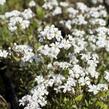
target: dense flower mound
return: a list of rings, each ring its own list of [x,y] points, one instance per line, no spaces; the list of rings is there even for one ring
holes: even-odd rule
[[[28,5],[30,8],[26,9],[23,11],[14,10],[6,13],[2,16],[2,20],[6,20],[7,27],[12,35],[16,35],[25,34],[29,36],[25,41],[19,40],[15,42],[5,49],[3,48],[0,49],[0,59],[10,59],[19,62],[20,66],[24,67],[28,64],[34,64],[39,67],[34,71],[36,75],[34,80],[35,84],[34,85],[27,95],[23,94],[25,95],[19,100],[19,105],[24,107],[24,109],[51,109],[50,104],[55,103],[56,99],[58,103],[58,101],[65,100],[63,104],[68,103],[73,103],[68,105],[72,108],[64,107],[63,109],[87,109],[91,106],[95,103],[94,105],[100,107],[100,109],[108,109],[108,104],[105,104],[108,102],[109,84],[109,37],[108,18],[108,14],[105,8],[102,4],[97,5],[93,7],[90,7],[85,4],[81,2],[77,2],[75,5],[68,2],[60,2],[56,0],[45,0],[42,5],[43,8],[38,8],[37,13],[43,15],[44,13],[42,20],[37,19],[36,21],[36,17],[34,10],[35,7],[39,7],[35,1],[31,1]],[[39,26],[35,32],[31,33],[31,30],[29,34],[23,31],[28,31],[25,29],[31,29],[33,24],[34,19],[37,23]],[[63,108],[63,107],[58,107],[59,109]],[[101,3],[103,1],[97,1]],[[52,109],[57,109],[56,107]],[[17,32],[21,31],[21,33]],[[17,38],[19,39],[19,35]],[[49,95],[51,98],[50,100]]]

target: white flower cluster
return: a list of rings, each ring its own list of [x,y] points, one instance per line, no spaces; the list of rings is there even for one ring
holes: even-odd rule
[[[106,21],[105,19],[107,15],[107,13],[104,7],[100,5],[101,6],[95,7],[87,7],[85,4],[81,3],[77,3],[76,8],[64,6],[68,9],[67,10],[69,16],[68,20],[64,20],[58,21],[62,24],[68,28],[71,32],[71,34],[69,34],[64,37],[63,38],[61,34],[59,34],[56,36],[53,28],[55,28],[54,25],[50,26],[46,26],[44,29],[44,31],[40,31],[40,35],[39,36],[40,42],[45,45],[42,45],[40,48],[41,53],[49,57],[53,57],[53,58],[57,59],[57,61],[53,62],[53,65],[51,62],[48,66],[48,69],[53,69],[54,72],[56,66],[59,66],[56,68],[62,68],[62,70],[68,69],[69,73],[67,74],[69,75],[66,80],[66,82],[62,85],[58,87],[56,91],[59,92],[63,89],[64,94],[65,93],[71,91],[72,91],[74,94],[76,85],[78,84],[81,86],[88,86],[86,87],[90,89],[86,91],[92,92],[95,94],[96,94],[101,91],[108,90],[108,88],[107,84],[93,84],[91,83],[93,79],[96,79],[97,80],[100,74],[97,70],[98,64],[102,64],[99,61],[99,54],[96,53],[96,50],[103,48],[105,48],[108,53],[108,48],[109,46],[107,42],[109,42],[108,39],[108,35],[109,31],[107,27],[105,27],[106,25]],[[61,50],[69,50],[70,48],[70,50],[67,56],[67,62],[63,62],[65,61],[58,62],[58,56],[59,55],[61,55]],[[49,53],[53,53],[53,48],[51,51],[50,48],[52,45],[58,48],[56,55],[55,52],[53,56]],[[75,29],[75,25],[79,26],[77,27],[84,25],[85,29]],[[80,67],[82,66],[79,62],[80,60],[84,63],[84,67]],[[86,28],[89,23],[92,27],[90,27]],[[65,58],[66,54],[63,54],[63,58]],[[109,76],[105,76],[106,81],[108,77]],[[61,32],[57,29],[56,30],[60,32],[59,33]],[[98,25],[95,27],[93,26]],[[58,37],[59,39],[59,40],[57,39]],[[67,53],[67,52],[68,51],[64,52]],[[79,56],[80,59],[78,59]],[[95,89],[92,88],[94,87]]]
[[[58,6],[58,1],[56,0],[44,0],[45,2],[43,6],[43,8],[51,10],[54,8],[52,7]]]
[[[51,12],[52,16],[54,16],[62,14],[62,9],[59,5],[59,2],[56,0],[45,0],[45,3],[43,4],[43,8],[50,11],[52,10],[52,14]],[[61,7],[62,6],[64,6],[69,5],[64,2],[60,2]]]
[[[50,46],[50,47],[47,45],[43,46],[42,46],[38,49],[40,52],[40,53],[44,54],[44,55],[49,57],[52,58],[57,58],[58,53],[59,55],[60,49],[56,46]]]
[[[59,29],[57,28],[53,25],[49,26],[46,26],[43,31],[40,32],[39,39],[40,37],[39,41],[45,41],[46,39],[49,40],[55,39],[55,40],[59,41],[63,38],[61,34],[61,31],[57,30]]]
[[[32,47],[26,44],[22,45],[17,45],[15,42],[13,46],[8,48],[8,50],[0,49],[0,58],[4,58],[7,59],[9,57],[15,57],[16,60],[17,58],[20,62],[27,63],[25,62],[30,62],[30,63],[34,61],[37,62],[35,61],[39,62],[40,60],[39,56],[36,54],[34,52]]]
[[[24,106],[26,102],[28,102],[27,106],[23,109],[31,109],[29,108],[34,109],[41,109],[41,107],[45,106],[47,103],[46,99],[46,95],[48,95],[48,92],[45,86],[43,85],[45,84],[40,84],[32,90],[31,95],[28,95],[24,96],[20,101],[19,99],[20,105],[23,105]]]
[[[44,31],[40,31],[39,40],[40,42],[44,42],[45,44],[39,47],[39,49],[40,53],[44,54],[46,56],[53,58],[57,58],[58,54],[60,53],[60,49],[63,49],[61,48],[68,50],[71,46],[73,43],[72,42],[74,41],[73,38],[71,43],[70,38],[69,39],[65,38],[62,37],[61,32],[62,31],[57,30],[59,29],[53,26],[55,25],[50,25],[52,26],[46,26],[44,29]],[[67,37],[71,37],[69,34]],[[53,41],[52,42],[52,43],[49,42]]]
[[[21,55],[21,61],[26,62],[31,62],[36,59],[36,57],[34,53],[33,54],[33,50],[30,46],[26,45],[20,45],[14,44],[14,47],[13,45],[12,50],[16,53],[18,54],[16,55]]]
[[[62,84],[62,81],[65,79],[62,75],[58,74],[60,75],[51,74],[50,75],[49,74],[47,78],[49,79],[44,79],[43,76],[39,75],[41,76],[37,76],[35,80],[37,81],[37,85],[38,86],[34,87],[35,88],[31,90],[31,95],[27,95],[23,97],[23,98],[19,100],[21,106],[22,105],[24,106],[27,101],[28,103],[24,109],[31,109],[29,108],[34,109],[41,109],[41,107],[44,107],[47,103],[47,99],[46,101],[47,96],[49,93],[47,90],[48,87],[52,87],[53,85],[58,86]],[[56,90],[56,88],[53,89]]]
[[[107,66],[104,59],[109,53],[109,30],[106,25],[107,21],[106,17],[108,16],[104,6],[100,5],[96,7],[89,7],[82,3],[77,3],[75,7],[67,2],[60,2],[60,3],[56,0],[45,0],[43,7],[48,13],[46,17],[50,16],[54,17],[60,14],[66,15],[62,18],[54,22],[54,24],[60,24],[66,29],[61,32],[55,25],[45,25],[48,23],[45,21],[43,21],[44,26],[40,27],[45,29],[39,31],[38,37],[40,45],[37,52],[43,58],[44,68],[45,68],[43,72],[47,71],[48,75],[44,76],[40,75],[36,77],[37,85],[31,90],[30,95],[26,95],[20,100],[20,105],[24,105],[24,109],[40,109],[45,106],[46,106],[47,102],[47,97],[50,94],[48,88],[50,87],[57,93],[71,93],[75,94],[77,90],[83,93],[83,86],[86,91],[95,95],[103,91],[107,91],[108,89],[109,75],[108,68],[103,71],[100,70],[102,65]],[[28,27],[30,23],[29,19],[30,20],[34,15],[30,9],[27,9],[22,12],[15,10],[11,12],[5,13],[5,17],[9,20],[9,30],[14,31],[18,28],[17,24],[20,24],[21,28],[24,29]],[[31,47],[27,45],[17,45],[16,43],[12,49],[17,55],[21,55],[21,60],[24,62],[31,62],[36,59],[36,55]],[[2,50],[0,52],[0,57],[7,57],[8,53]],[[98,81],[101,79],[101,72],[102,72],[104,77],[102,79],[104,79],[103,83]],[[35,2],[31,1],[29,5],[30,7],[35,6]],[[68,34],[66,31],[68,28]],[[76,89],[78,87],[81,89]]]
[[[19,28],[24,29],[28,28],[30,24],[30,19],[33,18],[34,14],[30,8],[27,8],[29,9],[25,9],[23,12],[17,11],[19,10],[14,10],[10,12],[6,12],[5,15],[5,16],[8,21],[8,27],[11,32],[13,32],[17,30],[19,24]]]
[[[71,29],[73,26],[78,25],[85,25],[89,24],[94,26],[95,25],[105,26],[106,24],[106,22],[104,18],[106,18],[107,14],[107,13],[104,6],[100,5],[97,7],[90,7],[90,8],[85,5],[86,4],[81,3],[77,3],[76,8],[72,7],[74,6],[70,6],[67,8],[65,8],[65,10],[67,13],[69,17],[69,19],[65,20],[61,20],[60,23],[65,25],[68,29]]]
[[[39,35],[39,41],[42,42],[46,42],[47,40],[50,41],[52,40],[53,42],[53,40],[58,43],[59,42],[63,39],[62,34],[61,36],[61,31],[57,30],[59,29],[57,28],[53,25],[49,26],[46,26],[44,29],[44,31],[41,31]],[[53,43],[49,44],[48,46],[48,44],[42,45],[43,46],[39,47],[39,51],[46,56],[53,58],[57,58],[57,54],[58,55],[60,51],[59,46]]]

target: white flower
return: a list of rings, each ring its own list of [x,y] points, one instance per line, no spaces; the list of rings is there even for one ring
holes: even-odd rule
[[[98,86],[97,86],[100,91],[104,91],[108,90],[108,85],[106,84],[100,84],[99,82]]]
[[[68,49],[71,47],[71,44],[69,40],[64,39],[63,38],[61,42],[60,42],[58,46],[60,47],[58,48],[63,48],[67,50]]]
[[[56,7],[52,14],[53,16],[57,15],[62,14],[62,10],[61,7]]]
[[[39,51],[46,56],[50,57],[51,58],[57,58],[58,53],[59,55],[60,49],[56,46],[55,45],[50,47],[47,45],[39,47]]]
[[[13,26],[12,24],[9,24],[8,29],[12,32],[13,32],[17,30],[17,26]]]
[[[109,40],[106,40],[106,43],[105,48],[108,53],[109,51]]]
[[[104,36],[98,37],[98,40],[96,41],[96,45],[100,48],[101,48],[105,47],[106,43],[106,37]]]
[[[79,11],[73,8],[74,7],[70,7],[66,9],[68,10],[67,11],[70,15],[68,16],[73,17],[77,15]]]
[[[74,53],[78,53],[83,50],[85,49],[87,43],[85,42],[83,38],[73,38],[72,43],[72,44],[74,48]]]
[[[92,0],[90,1],[94,4],[97,4],[97,0]]]
[[[84,34],[85,36],[85,31],[76,29],[73,29],[72,34],[73,36],[83,38]]]
[[[72,90],[73,94],[75,92],[73,87],[70,86],[66,84],[60,88],[63,88],[63,92],[66,93],[67,92],[71,92]]]
[[[78,9],[83,13],[88,11],[88,8],[86,4],[85,6],[85,4],[81,2],[77,2],[76,5],[77,5],[77,9]]]
[[[88,21],[92,24],[90,25],[96,25],[105,26],[106,25],[106,21],[103,19],[98,18],[96,19],[93,18]]]
[[[53,8],[53,6],[48,2],[49,3],[45,2],[43,6],[43,8],[47,10],[47,9],[52,10]]]
[[[99,90],[97,86],[98,85],[93,85],[95,84],[91,85],[88,86],[89,90],[87,91],[92,92],[93,92],[95,96],[99,91]]]
[[[71,20],[69,20],[65,22],[65,26],[69,29],[73,28],[72,27],[72,23]]]
[[[56,61],[52,64],[55,66],[58,66],[63,69],[66,69],[70,67],[72,65],[70,63],[64,62],[60,62]]]
[[[33,0],[29,2],[29,7],[33,7],[37,5],[36,4],[34,0]]]
[[[109,72],[107,71],[105,71],[105,75],[104,77],[109,83]]]
[[[40,84],[44,82],[45,81],[42,75],[40,75],[36,77],[35,80],[35,82],[36,80],[38,84]]]
[[[6,2],[6,0],[0,0],[0,5],[4,5]]]
[[[82,14],[80,15],[79,15],[75,18],[72,20],[72,24],[81,25],[86,25],[87,23],[87,21],[86,21],[84,16]]]
[[[79,82],[81,86],[88,85],[90,85],[90,81],[89,77],[80,77],[78,81]]]
[[[5,15],[6,18],[15,17],[16,15],[16,17],[20,15],[22,13],[17,10],[14,10],[10,12],[6,12]]]
[[[66,80],[68,81],[63,85],[60,87],[62,88],[64,93],[69,92],[71,92],[71,90],[74,94],[74,87],[76,84],[76,80],[70,77]]]
[[[54,84],[57,86],[61,85],[63,81],[64,79],[65,81],[65,77],[59,74],[55,75],[52,75],[53,81],[54,79]]]
[[[91,0],[92,3],[95,4],[99,3],[103,3],[103,0]]]
[[[102,37],[103,36],[104,36],[109,33],[109,29],[105,27],[99,27],[96,29],[95,30],[98,34],[97,35]]]
[[[22,22],[23,20],[23,18],[18,16],[13,16],[12,18],[11,16],[9,23],[11,23],[13,26]]]
[[[45,2],[43,5],[44,10],[45,9],[52,10],[54,6],[55,7],[58,6],[58,1],[56,0],[44,0]]]
[[[80,76],[84,77],[85,75],[84,69],[82,69],[82,67],[77,64],[76,63],[72,69],[72,71],[74,72],[71,73],[70,71],[71,74],[70,75],[72,75],[72,73],[74,74],[74,76],[77,80]]]
[[[69,6],[69,3],[65,2],[60,2],[60,6],[65,7]]]
[[[52,69],[53,67],[53,66],[50,62],[47,66],[47,69]]]
[[[77,64],[79,61],[76,56],[72,53],[69,53],[68,56],[70,60],[70,63],[75,64]]]
[[[88,66],[90,67],[86,68],[87,74],[88,72],[91,76],[93,78],[97,79],[99,75],[100,74],[96,71],[96,67],[92,65],[93,66]]]
[[[95,95],[101,91],[105,91],[108,90],[108,85],[106,84],[100,84],[94,85],[95,84],[91,85],[88,86],[89,90],[87,91],[91,92],[95,93],[93,94]]]
[[[28,20],[24,20],[20,23],[22,24],[20,25],[22,29],[25,29],[29,27],[30,23],[30,21]]]
[[[61,31],[57,30],[59,29],[57,28],[53,25],[49,26],[46,26],[43,31],[40,32],[39,38],[46,39],[47,37],[48,40],[52,40],[54,38],[58,41],[60,41],[62,38]]]
[[[30,100],[31,98],[31,96],[29,95],[25,95],[27,96],[21,97],[23,98],[19,100],[20,104],[18,105],[23,105],[24,106],[26,102]]]
[[[91,44],[91,42],[94,43],[96,42],[96,36],[94,35],[88,35],[87,37],[90,42]]]
[[[8,27],[11,32],[15,32],[13,31],[17,30],[17,24],[20,24],[23,20],[23,18],[18,16],[12,16],[14,17],[10,17],[10,20],[8,24]]]
[[[5,50],[1,50],[0,48],[0,58],[7,58],[7,57],[9,53]]]
[[[24,19],[28,20],[26,19],[30,19],[35,16],[34,15],[34,14],[30,8],[26,9],[20,14],[24,17]]]
[[[87,52],[87,54],[79,54],[81,55],[81,59],[86,61],[87,63],[90,67],[93,66],[93,68],[97,66],[97,63],[99,63],[98,59],[99,59],[98,55],[95,53],[91,54],[91,52]]]
[[[91,9],[88,14],[89,15],[94,18],[99,18],[100,15],[96,8],[91,8]]]

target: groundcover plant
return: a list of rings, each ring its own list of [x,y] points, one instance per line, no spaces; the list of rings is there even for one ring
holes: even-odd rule
[[[109,25],[109,20],[108,13],[104,4],[104,0],[83,0],[83,2],[72,0],[19,0],[0,0],[0,109],[109,109]]]

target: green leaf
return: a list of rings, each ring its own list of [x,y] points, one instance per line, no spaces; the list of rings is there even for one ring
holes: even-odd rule
[[[108,109],[108,105],[100,101],[97,101],[96,104],[96,106],[100,107],[100,109]]]
[[[44,12],[43,8],[39,7],[38,6],[36,10],[37,16],[39,19],[43,19],[45,14],[45,10]]]
[[[83,96],[83,94],[78,95],[75,99],[75,101],[79,102],[80,101],[82,100]]]
[[[8,109],[8,104],[4,98],[0,95],[0,109]]]

